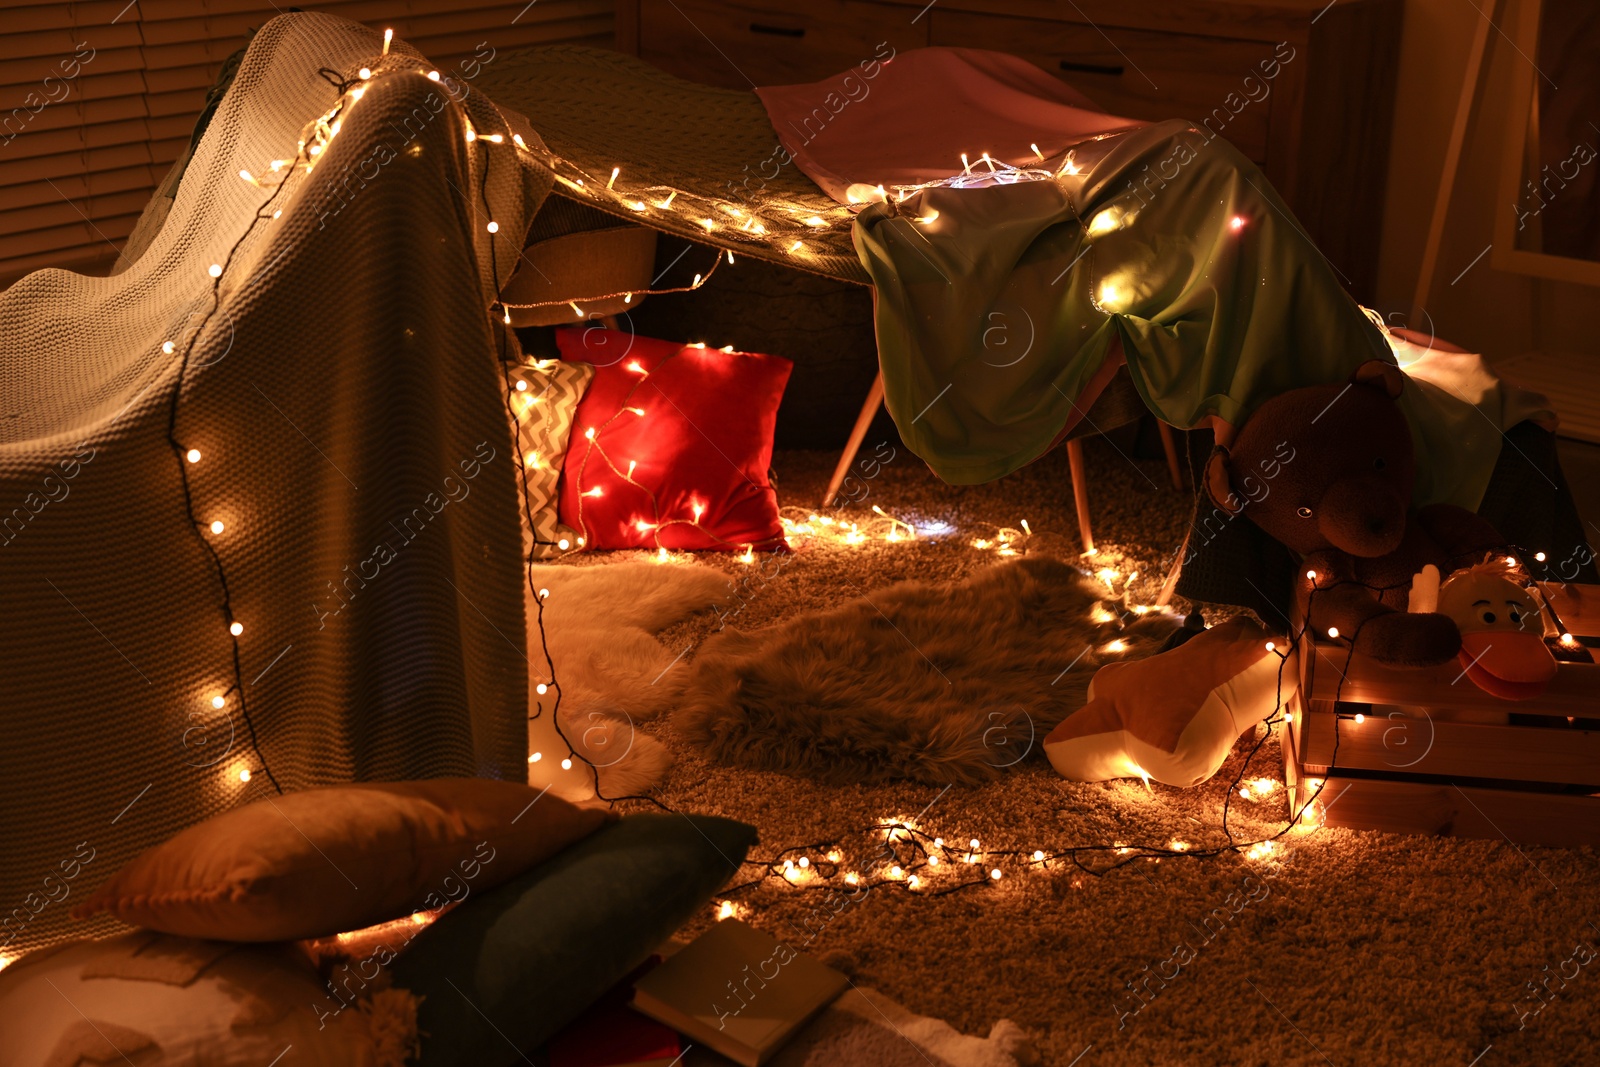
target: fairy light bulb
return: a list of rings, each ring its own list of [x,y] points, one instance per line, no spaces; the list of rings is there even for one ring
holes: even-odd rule
[[[1265,644],[1265,650],[1268,652],[1272,652],[1276,650],[1276,645],[1274,641],[1267,641]]]
[[[571,542],[566,538],[560,538],[557,543],[557,548],[565,552],[570,546]]]
[[[562,758],[561,765],[563,770],[570,770],[573,764],[571,758]]]
[[[642,375],[646,373],[645,369],[642,366],[637,360],[633,360],[626,365],[626,369],[634,373],[637,373]]]
[[[242,169],[239,172],[239,177],[244,181],[253,183],[255,179],[248,170]]]
[[[476,140],[477,136],[474,130],[469,126],[465,132],[465,138],[469,144]]]
[[[528,761],[530,764],[540,762],[542,759],[542,752],[534,752],[529,756]]]
[[[898,879],[902,877],[904,873],[902,867],[895,865],[890,868],[889,874],[891,878]]]
[[[836,849],[830,849],[826,854],[825,858],[831,863],[835,863],[839,862],[843,855]]]
[[[1246,223],[1246,219],[1241,216],[1233,216],[1230,221],[1230,227],[1235,233],[1243,228]]]
[[[538,683],[535,688],[538,695],[545,695],[548,690],[548,685],[545,683]]]
[[[185,453],[185,457],[188,462],[192,464],[197,463],[201,460],[202,456],[200,450],[191,448]]]
[[[229,632],[236,637],[242,634],[244,628],[241,623],[234,621],[229,626]]]
[[[215,520],[209,524],[210,531],[214,534],[219,535],[224,532],[225,524],[219,520]]]
[[[219,278],[222,273],[222,265],[214,263],[208,269],[209,276],[214,279]]]
[[[1327,634],[1330,639],[1337,639],[1339,636],[1339,631],[1337,627],[1328,627]]]
[[[546,599],[550,596],[550,590],[547,588],[541,588],[538,595],[541,600]]]
[[[390,28],[386,28],[384,32],[382,54],[387,56],[393,37],[394,31]]]
[[[670,559],[669,553],[665,546],[658,547],[657,562],[662,563],[667,563]]]
[[[498,232],[500,227],[497,221],[490,220],[487,224],[486,228],[489,233],[493,234]]]
[[[858,884],[859,880],[859,876],[854,872],[845,873],[844,880],[846,884],[854,886]]]
[[[175,344],[171,341],[164,341],[161,346],[161,351],[165,354],[171,355],[175,349]]]
[[[975,851],[979,849],[980,843],[978,839],[972,838],[969,843],[971,849]]]
[[[808,868],[810,864],[809,857],[802,856],[798,862],[799,867],[804,868]]]
[[[1562,633],[1559,638],[1559,642],[1563,647],[1573,648],[1577,647],[1579,643],[1575,637],[1570,633]]]
[[[733,917],[735,913],[735,909],[732,901],[722,901],[718,909],[718,918],[725,920]]]
[[[1308,570],[1306,573],[1306,578],[1314,582],[1317,580],[1317,572],[1314,570]]]
[[[705,510],[704,506],[698,503],[692,504],[693,521],[698,524]]]
[[[435,82],[440,81],[441,77],[440,73],[436,70],[430,70],[427,75],[428,79]]]
[[[358,70],[358,77],[362,80],[369,80],[373,74],[370,68],[363,67]]]
[[[247,783],[252,779],[251,771],[247,768],[243,768],[237,773],[238,780],[242,783]]]
[[[634,460],[630,460],[626,477],[631,480],[632,478],[638,462]]]
[[[997,867],[990,870],[990,879],[997,881],[1001,879],[1003,874],[1000,868]]]
[[[1365,715],[1362,713],[1357,713],[1354,718],[1355,723],[1359,725],[1365,722]]]
[[[1030,147],[1038,159],[1042,162],[1045,158],[1043,154],[1036,143],[1030,143]]]
[[[1033,860],[1036,862],[1042,862],[1045,858],[1045,853],[1041,850],[1036,850],[1033,854]]]
[[[226,703],[225,697],[221,695],[216,695],[211,700],[212,706],[216,709],[222,709]]]
[[[590,427],[586,429],[584,434],[585,438],[591,441],[595,439],[596,431],[594,427]]]
[[[920,885],[920,880],[918,876],[913,875],[908,878],[907,883],[908,888],[915,889]]]

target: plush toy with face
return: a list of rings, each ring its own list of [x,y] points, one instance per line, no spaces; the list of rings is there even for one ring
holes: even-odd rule
[[[1215,449],[1206,468],[1207,491],[1220,508],[1244,515],[1303,559],[1295,587],[1303,617],[1317,637],[1353,641],[1356,650],[1390,666],[1429,666],[1451,661],[1462,648],[1458,623],[1442,612],[1407,612],[1413,576],[1430,564],[1447,574],[1500,547],[1504,541],[1489,523],[1463,508],[1436,503],[1413,511],[1414,456],[1410,427],[1396,402],[1407,379],[1397,366],[1376,359],[1360,366],[1348,382],[1294,389],[1267,401],[1248,418],[1231,447]]]
[[[1457,657],[1468,679],[1484,691],[1506,700],[1525,700],[1540,696],[1557,673],[1558,663],[1544,639],[1551,628],[1545,624],[1544,605],[1538,594],[1523,584],[1513,558],[1495,556],[1456,572],[1441,582],[1440,571],[1429,565],[1413,580],[1410,611],[1439,612],[1454,620],[1461,634],[1461,647]]]

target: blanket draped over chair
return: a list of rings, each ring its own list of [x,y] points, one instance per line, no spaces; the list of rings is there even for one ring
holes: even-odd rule
[[[0,294],[0,580],[8,609],[0,613],[7,732],[0,785],[0,952],[7,956],[64,936],[70,903],[142,848],[238,803],[328,782],[468,775],[521,779],[526,771],[527,669],[514,471],[492,301],[552,180],[510,141],[514,126],[469,85],[461,107],[417,53],[345,19],[295,13],[261,29],[193,158],[160,234],[127,271],[107,279],[41,270]],[[312,171],[296,170],[274,198],[272,161],[293,159],[303,127],[341,99],[319,67],[352,81],[364,64],[375,73]],[[466,140],[467,121],[504,143]]]

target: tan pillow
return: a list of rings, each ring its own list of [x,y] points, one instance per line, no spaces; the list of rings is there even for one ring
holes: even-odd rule
[[[71,913],[79,919],[106,911],[123,922],[177,935],[239,941],[267,941],[315,938],[364,927],[419,911],[434,911],[512,878],[591,833],[615,816],[601,809],[579,807],[519,783],[479,779],[436,779],[416,782],[351,784],[274,796],[209,819],[136,856]]]

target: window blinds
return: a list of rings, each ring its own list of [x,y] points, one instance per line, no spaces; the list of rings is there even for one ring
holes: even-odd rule
[[[100,274],[109,267],[157,185],[188,142],[196,118],[225,58],[244,45],[248,32],[288,8],[263,0],[7,0],[0,16],[0,285],[50,265]],[[612,45],[614,0],[543,0],[497,3],[448,0],[337,0],[299,7],[338,15],[379,28],[388,27],[443,67],[470,56],[484,41],[497,50],[557,42]]]

